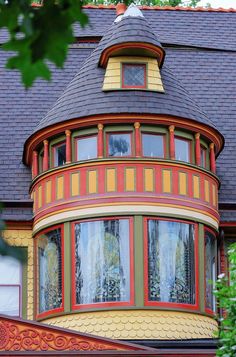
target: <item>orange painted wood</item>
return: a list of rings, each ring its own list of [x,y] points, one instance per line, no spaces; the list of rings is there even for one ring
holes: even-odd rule
[[[103,134],[103,124],[98,124],[98,158],[103,158],[103,149],[104,145]]]
[[[170,126],[169,127],[169,137],[170,135],[169,141],[170,145],[169,149],[170,153],[170,159],[175,159],[175,146],[174,135],[174,131],[175,127],[172,125]]]
[[[38,174],[38,153],[37,151],[33,151],[33,161],[32,174],[33,178],[37,176]]]
[[[195,159],[196,165],[200,166],[201,162],[201,154],[200,139],[200,134],[198,133],[196,134],[195,135]]]
[[[135,130],[135,155],[136,157],[140,157],[141,155],[141,145],[140,128],[140,124],[139,122],[135,122],[134,124]]]
[[[215,173],[216,173],[216,169],[215,154],[214,147],[214,143],[211,143],[210,146],[210,167],[212,172]]]
[[[43,164],[43,171],[44,171],[48,170],[49,166],[49,153],[48,144],[49,146],[48,140],[45,140],[43,141],[44,145],[44,149]]]

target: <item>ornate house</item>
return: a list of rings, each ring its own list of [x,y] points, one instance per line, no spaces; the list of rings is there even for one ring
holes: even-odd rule
[[[23,265],[9,257],[0,257],[0,355],[51,355],[205,356],[215,356],[217,323],[215,319],[217,308],[213,294],[214,282],[218,273],[227,272],[227,247],[235,238],[236,213],[235,164],[235,92],[236,88],[235,31],[236,11],[172,8],[138,7],[131,5],[128,9],[87,6],[85,10],[89,16],[91,26],[83,30],[79,27],[75,27],[76,41],[71,47],[64,71],[54,69],[52,84],[39,81],[27,93],[22,87],[17,73],[1,70],[1,199],[3,203],[3,217],[6,221],[5,240],[27,252],[27,263]],[[1,33],[1,44],[5,39],[6,33]]]

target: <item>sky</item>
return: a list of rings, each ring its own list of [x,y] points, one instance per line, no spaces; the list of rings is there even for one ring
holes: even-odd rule
[[[236,9],[236,0],[201,0],[198,4],[198,6],[203,6],[207,4],[208,3],[210,3],[213,8],[217,8],[221,7],[225,8],[229,8],[231,7]]]

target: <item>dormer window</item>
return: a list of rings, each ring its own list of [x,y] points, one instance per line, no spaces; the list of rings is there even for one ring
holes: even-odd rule
[[[122,88],[146,88],[146,66],[145,64],[141,64],[123,63],[122,66]]]

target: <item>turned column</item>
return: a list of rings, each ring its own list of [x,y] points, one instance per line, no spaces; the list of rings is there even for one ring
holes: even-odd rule
[[[196,165],[200,166],[201,164],[201,155],[200,140],[200,133],[196,133],[195,136],[195,159]]]
[[[38,174],[38,153],[37,151],[33,151],[33,156],[32,171],[32,177],[35,178]]]
[[[98,145],[97,143],[98,147],[98,158],[103,158],[103,152],[104,148],[103,150],[104,145],[103,136],[103,124],[99,123],[98,126]]]
[[[48,140],[44,140],[43,142],[44,146],[44,150],[43,163],[43,171],[44,171],[48,170],[49,166],[49,150],[48,146],[49,146]]]
[[[140,128],[140,124],[139,122],[135,122],[134,124],[135,132],[135,155],[136,157],[140,157],[141,155],[141,145]]]
[[[174,125],[170,125],[172,126],[169,126],[169,145],[170,159],[175,159],[175,147],[174,130],[175,129]]]
[[[71,132],[70,130],[66,130],[65,132],[66,138],[66,163],[71,163]]]
[[[215,154],[214,147],[214,143],[211,143],[210,146],[210,167],[212,172],[215,173],[216,173],[216,167]]]

